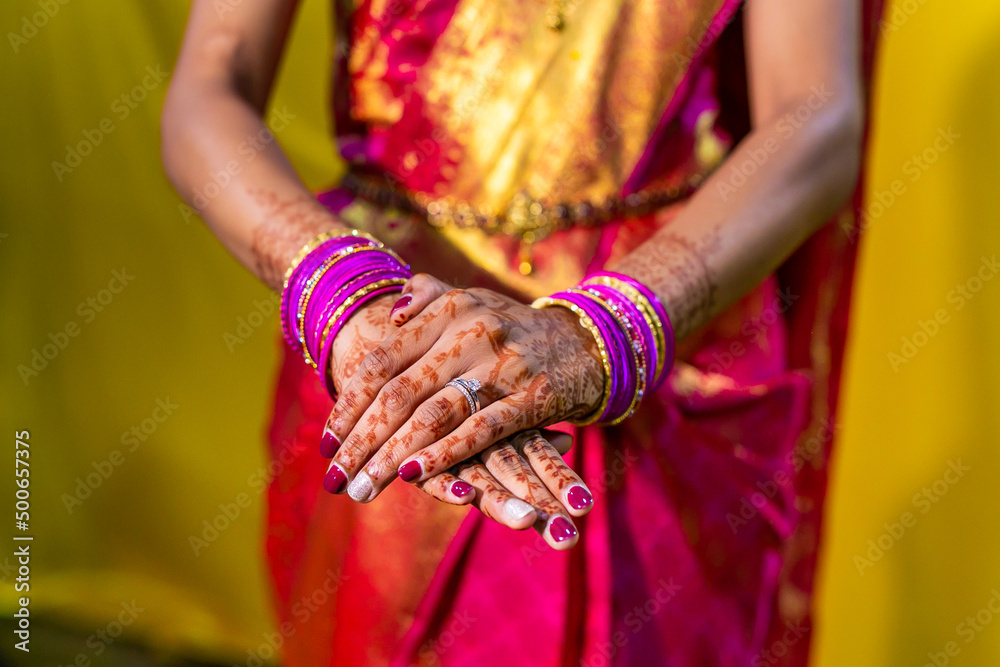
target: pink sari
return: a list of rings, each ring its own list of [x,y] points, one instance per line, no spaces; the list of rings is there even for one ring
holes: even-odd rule
[[[569,460],[595,493],[595,509],[580,522],[581,541],[571,552],[555,553],[532,531],[516,533],[465,509],[449,507],[397,482],[367,507],[321,492],[325,462],[316,449],[331,403],[310,369],[286,348],[270,435],[276,474],[270,489],[267,550],[287,665],[338,665],[350,661],[373,665],[806,665],[810,641],[811,603],[855,252],[847,236],[861,193],[849,207],[805,245],[784,267],[684,344],[671,379],[622,426],[578,428]],[[340,149],[354,170],[430,200],[467,201],[477,210],[500,210],[519,191],[548,202],[595,202],[697,181],[749,130],[738,0],[584,0],[569,7],[563,33],[548,31],[541,0],[366,0],[354,8],[339,7],[338,28],[350,51],[338,51],[333,101]],[[483,284],[528,298],[561,289],[629,252],[676,215],[684,201],[636,218],[608,214],[604,224],[558,231],[533,243],[531,276],[517,270],[525,257],[517,239],[447,226],[439,228],[385,205],[392,199],[364,198],[336,188],[320,198],[344,219],[391,242],[415,267],[459,284]],[[881,1],[865,2],[865,63],[867,79]]]

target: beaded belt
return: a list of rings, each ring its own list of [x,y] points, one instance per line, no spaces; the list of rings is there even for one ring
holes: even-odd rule
[[[706,178],[707,174],[697,173],[682,183],[656,190],[643,190],[624,196],[611,196],[600,203],[584,202],[548,204],[522,190],[512,197],[505,208],[499,211],[488,211],[452,197],[433,198],[425,193],[406,191],[388,184],[382,176],[347,172],[340,185],[353,195],[375,203],[421,216],[432,226],[439,228],[452,226],[461,229],[477,228],[488,234],[502,234],[519,240],[521,245],[520,271],[526,275],[532,272],[531,246],[555,232],[573,227],[595,227],[610,220],[644,215],[689,196]]]

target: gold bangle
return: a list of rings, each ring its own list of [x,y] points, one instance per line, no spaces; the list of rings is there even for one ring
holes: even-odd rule
[[[343,248],[325,260],[323,264],[318,267],[311,277],[305,281],[302,294],[297,305],[296,316],[299,335],[298,341],[302,349],[302,353],[305,359],[311,366],[314,362],[305,342],[305,315],[308,307],[308,303],[315,289],[323,275],[335,264],[353,254],[368,250],[380,252],[391,256],[405,266],[405,262],[392,249],[385,247],[375,247],[368,245],[356,245]],[[339,295],[342,290],[338,290],[334,296]]]
[[[289,280],[296,267],[316,248],[323,243],[334,238],[347,237],[365,238],[374,242],[378,248],[384,247],[380,241],[371,235],[356,229],[347,230],[335,229],[320,234],[312,239],[303,246],[293,258],[284,275],[283,284],[283,290],[287,289]]]
[[[341,304],[328,321],[324,328],[319,340],[319,349],[323,349],[326,340],[333,326],[349,307],[368,294],[384,287],[393,286],[397,285],[401,286],[406,283],[407,279],[399,277],[382,280],[363,286],[349,297]],[[319,363],[307,360],[312,368],[317,369]]]
[[[663,324],[652,305],[644,295],[629,284],[610,276],[598,276],[584,280],[583,284],[599,284],[617,290],[634,303],[653,333],[657,357],[653,378],[659,377],[666,362],[666,339]]]
[[[557,306],[567,308],[578,316],[580,324],[593,336],[598,347],[604,374],[604,386],[602,398],[597,408],[591,413],[580,419],[567,419],[571,423],[580,426],[590,425],[596,422],[604,412],[610,399],[611,367],[606,347],[599,330],[589,315],[577,305],[567,300],[550,297],[542,297],[532,302],[531,307],[538,309]]]
[[[624,413],[611,421],[602,423],[604,425],[616,425],[633,415],[645,394],[647,379],[647,360],[640,344],[633,340],[631,333],[633,327],[620,314],[617,308],[603,300],[599,295],[589,292],[585,285],[578,288],[570,288],[569,292],[578,294],[596,303],[616,321],[625,333],[635,364],[635,370],[637,374],[637,385],[629,406]]]

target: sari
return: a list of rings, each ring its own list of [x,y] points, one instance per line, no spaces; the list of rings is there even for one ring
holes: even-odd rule
[[[592,489],[595,509],[578,522],[581,540],[568,552],[551,551],[534,531],[514,532],[471,510],[442,504],[406,484],[394,483],[366,506],[321,491],[326,464],[316,448],[332,404],[312,370],[286,346],[269,436],[272,465],[266,547],[284,659],[287,665],[337,665],[349,661],[373,665],[806,665],[812,627],[811,604],[856,248],[850,241],[861,188],[850,203],[779,270],[681,345],[671,377],[628,421],[613,427],[559,425],[575,437],[567,460]],[[536,0],[360,0],[337,4],[332,106],[339,149],[351,170],[344,183],[319,196],[340,218],[385,240],[418,270],[463,286],[484,285],[528,300],[566,287],[626,255],[678,214],[687,195],[750,129],[739,0],[581,0],[563,4],[567,19],[561,32],[546,26],[548,3]],[[869,78],[881,1],[864,1],[864,76]],[[595,214],[595,224],[546,226],[557,205]],[[666,192],[670,203],[626,214],[626,204]],[[425,207],[427,217],[406,209],[406,200]]]

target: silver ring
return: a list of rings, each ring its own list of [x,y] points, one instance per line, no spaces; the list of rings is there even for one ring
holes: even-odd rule
[[[467,379],[455,378],[444,385],[451,386],[462,392],[468,402],[470,410],[470,415],[479,411],[481,406],[479,397],[477,392],[482,388],[481,382],[474,378]]]

